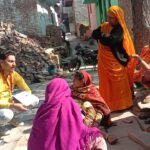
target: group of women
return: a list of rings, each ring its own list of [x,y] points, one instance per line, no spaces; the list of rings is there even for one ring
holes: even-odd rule
[[[135,58],[135,52],[133,44],[124,19],[123,10],[117,6],[111,6],[108,11],[108,22],[104,23],[94,31],[88,31],[87,36],[91,36],[98,41],[99,52],[98,57],[99,90],[94,84],[93,85],[91,76],[86,71],[82,70],[75,72],[73,79],[73,84],[70,88],[68,84],[63,78],[55,78],[48,83],[45,94],[45,100],[38,110],[34,120],[32,129],[28,143],[28,150],[108,150],[104,138],[105,135],[97,128],[101,124],[107,127],[111,126],[112,124],[110,117],[110,113],[114,111],[123,110],[129,108],[133,105],[133,76],[136,63]]]

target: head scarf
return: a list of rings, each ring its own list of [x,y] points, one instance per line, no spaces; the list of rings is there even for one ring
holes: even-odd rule
[[[36,116],[34,120],[32,129],[28,143],[28,150],[76,150],[89,149],[89,141],[90,137],[95,138],[100,135],[100,131],[98,129],[94,128],[89,128],[84,125],[82,119],[80,110],[78,106],[71,97],[71,92],[69,86],[65,80],[60,78],[56,78],[52,80],[51,80],[47,86],[45,94],[45,100],[38,110]]]
[[[91,75],[84,70],[80,70],[80,74],[81,72],[84,78],[83,81],[84,79],[85,86],[87,86],[91,84],[92,84],[92,79]]]
[[[106,116],[110,114],[110,110],[108,106],[104,100],[101,96],[97,87],[92,82],[92,78],[90,74],[84,70],[80,70],[80,74],[81,72],[84,78],[83,81],[85,82],[85,86],[84,87],[74,88],[72,90],[72,94],[75,98],[80,99],[84,101],[90,101],[93,106],[93,107],[97,109],[97,111],[103,112],[104,116]]]
[[[126,24],[124,17],[124,13],[122,9],[120,7],[116,6],[111,6],[108,11],[108,15],[112,16],[116,18],[117,18],[117,19],[123,30],[123,46],[129,56],[133,55],[134,53],[135,55],[135,51],[133,43],[131,38],[127,27]],[[136,65],[136,61],[134,59],[130,60],[130,61],[128,65],[128,71],[130,83],[131,86],[133,82],[133,78],[134,70]]]

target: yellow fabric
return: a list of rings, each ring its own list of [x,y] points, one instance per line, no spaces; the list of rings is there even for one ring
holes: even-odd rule
[[[0,108],[9,108],[11,100],[12,94],[10,91],[9,87],[8,86],[4,80],[1,73],[0,74]],[[13,88],[13,90],[15,85],[22,91],[26,91],[31,93],[31,90],[30,89],[24,80],[18,73],[14,71],[12,74],[12,78]],[[8,76],[7,80],[9,84],[10,79],[9,81],[10,76]]]
[[[117,60],[112,53],[110,48],[107,46],[102,45],[104,44],[99,43],[98,62],[98,69],[100,85],[100,92],[102,96],[108,105],[112,112],[113,111],[122,110],[128,108],[133,105],[132,98],[131,86],[133,81],[133,75],[135,64],[136,63],[130,61],[127,67],[123,67]],[[122,27],[124,35],[123,36],[123,46],[128,54],[129,55],[131,55],[135,53],[134,47],[129,33],[124,20],[124,15],[122,9],[117,6],[111,6],[108,12],[108,15],[112,15],[117,18],[119,23]],[[101,32],[104,33],[110,33],[113,27],[107,22],[101,25]]]

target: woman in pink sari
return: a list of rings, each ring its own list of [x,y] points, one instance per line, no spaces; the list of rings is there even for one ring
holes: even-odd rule
[[[83,122],[79,106],[74,101],[71,96],[71,91],[68,84],[67,83],[64,79],[58,78],[54,78],[56,79],[51,80],[47,86],[45,96],[45,100],[38,110],[34,120],[32,130],[29,138],[28,145],[28,150],[107,150],[107,147],[103,137],[100,131],[96,128],[89,128],[83,124]]]

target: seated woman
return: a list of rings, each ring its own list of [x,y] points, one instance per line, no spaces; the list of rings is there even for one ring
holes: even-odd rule
[[[134,56],[137,58],[136,64],[137,68],[136,66],[136,72],[134,74],[134,82],[141,82],[143,74],[144,74],[145,70],[142,66],[140,60],[141,57],[143,61],[144,60],[147,64],[150,64],[150,42],[149,40],[149,45],[147,45],[142,48],[140,56],[136,55],[138,56]]]
[[[110,117],[110,110],[108,106],[104,100],[101,96],[97,87],[95,86],[97,85],[92,84],[92,79],[90,74],[89,74],[84,70],[80,70],[75,73],[73,79],[72,91],[72,95],[77,101],[77,103],[79,103],[81,109],[85,117],[84,120],[85,124],[89,126],[99,126],[100,124],[100,123],[106,127],[108,127],[112,125],[112,123]],[[88,103],[88,107],[87,105],[87,101],[90,102],[91,104]]]
[[[34,120],[32,130],[29,138],[28,145],[28,150],[84,150],[91,150],[89,149],[98,150],[107,150],[107,146],[103,137],[99,129],[95,128],[89,128],[83,123],[81,114],[79,106],[74,101],[71,96],[71,91],[67,82],[63,79],[59,78],[54,78],[56,79],[51,80],[47,86],[45,94],[45,100],[38,110]]]
[[[143,84],[146,89],[148,89],[149,93],[148,96],[147,95],[143,101],[145,103],[146,103],[150,102],[150,90],[149,92],[150,89],[150,64],[147,63],[142,57],[137,54],[135,55],[134,55],[131,57],[137,59],[141,67],[141,71],[142,69],[140,76],[141,76],[139,81]]]
[[[150,103],[150,64],[149,64],[140,56],[136,54],[136,55],[131,56],[136,59],[137,59],[143,70],[143,74],[141,76],[141,80],[140,80],[141,82],[147,90],[147,94],[144,96],[143,103]],[[147,112],[143,112],[143,114],[141,113],[139,117],[141,118],[139,119],[149,119],[144,121],[146,122],[144,123],[149,124],[150,124],[150,110],[149,108]]]

